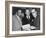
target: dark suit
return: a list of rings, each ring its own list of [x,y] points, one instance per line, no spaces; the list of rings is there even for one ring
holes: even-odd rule
[[[36,30],[39,30],[40,28],[40,15],[36,15],[38,16],[34,19],[34,25],[36,28]]]
[[[30,14],[30,19],[27,19],[26,14],[23,18],[22,21],[22,25],[31,24],[32,26],[32,19],[33,19],[35,18],[31,15],[33,14]]]

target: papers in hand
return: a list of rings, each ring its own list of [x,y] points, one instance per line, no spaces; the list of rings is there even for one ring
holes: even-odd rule
[[[36,27],[35,26],[31,26],[31,29],[36,29]]]
[[[34,26],[29,25],[31,24],[25,24],[27,25],[23,25],[22,27],[24,31],[30,31],[32,29],[36,29],[36,27]]]
[[[30,29],[30,24],[27,24],[22,26],[23,30],[29,31]]]

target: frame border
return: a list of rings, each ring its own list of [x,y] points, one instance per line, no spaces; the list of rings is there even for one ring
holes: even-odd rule
[[[45,3],[41,3],[29,2],[25,2],[13,1],[5,1],[5,37],[15,37],[26,36],[34,36],[41,35],[45,35]],[[35,5],[42,5],[43,7],[43,33],[34,33],[28,34],[30,33],[26,34],[15,34],[9,35],[9,5],[12,4],[16,4],[14,3],[26,4],[32,5],[30,4]]]

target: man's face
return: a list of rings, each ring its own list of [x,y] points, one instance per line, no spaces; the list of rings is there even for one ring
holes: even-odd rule
[[[32,8],[32,14],[35,18],[37,14],[37,13],[34,8],[33,10]]]
[[[30,14],[30,12],[27,8],[25,13],[28,17]]]
[[[20,16],[22,11],[20,10],[18,10],[18,16]]]

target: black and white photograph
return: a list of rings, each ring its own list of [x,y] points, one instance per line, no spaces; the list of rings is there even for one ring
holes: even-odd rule
[[[36,30],[40,30],[40,8],[36,8],[30,7],[31,8],[27,7],[12,7],[12,31],[27,31]]]
[[[25,3],[24,2],[23,3],[19,3],[17,2],[17,3],[12,3],[12,2],[11,3],[9,1],[8,6],[6,6],[7,8],[6,9],[7,14],[9,13],[9,15],[7,15],[8,18],[7,18],[8,22],[7,23],[8,24],[7,27],[6,27],[7,29],[6,30],[8,31],[6,33],[8,32],[9,35],[18,36],[20,35],[24,36],[24,35],[37,35],[37,34],[43,34],[43,31],[44,31],[44,21],[43,21],[44,20],[44,17],[43,16],[44,16],[43,14],[45,14],[43,13],[44,12],[44,9],[43,9],[44,8],[42,3],[38,3],[36,4],[36,3],[27,3],[25,2]],[[7,5],[7,4],[6,4]],[[8,16],[9,16],[9,17]],[[15,35],[14,35],[15,34]]]

